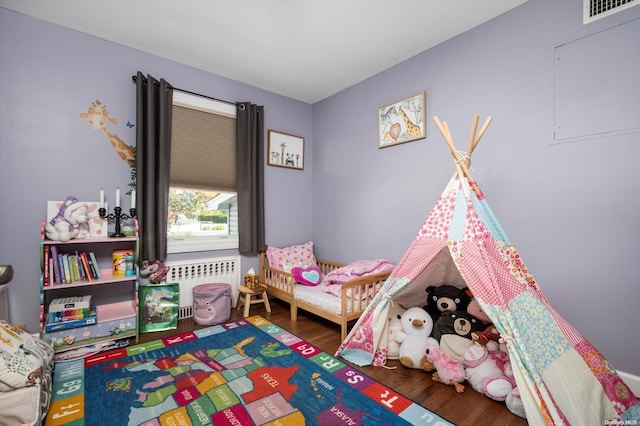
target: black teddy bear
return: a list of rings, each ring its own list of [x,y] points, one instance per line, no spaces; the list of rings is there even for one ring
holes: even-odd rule
[[[460,289],[454,286],[445,284],[438,286],[429,286],[424,290],[428,293],[427,304],[423,307],[430,315],[434,322],[445,312],[458,311],[466,311],[467,307],[471,300],[470,293],[467,287]]]
[[[460,362],[464,361],[462,357],[465,351],[473,344],[472,333],[483,330],[486,326],[483,322],[465,311],[456,311],[452,312],[444,312],[434,324],[431,336],[438,341],[442,351],[452,356]]]
[[[465,311],[444,312],[434,324],[431,336],[440,342],[443,335],[455,335],[472,341],[472,333],[484,330],[486,326],[484,323]]]

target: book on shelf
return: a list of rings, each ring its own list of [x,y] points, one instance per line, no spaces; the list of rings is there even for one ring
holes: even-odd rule
[[[54,272],[54,262],[52,258],[49,258],[48,264],[49,276],[49,283],[50,285],[54,283],[55,283]]]
[[[85,276],[88,281],[92,281],[95,279],[89,266],[88,260],[87,259],[88,257],[86,252],[83,252],[79,254],[81,265],[82,263],[82,267]]]
[[[69,258],[68,260],[69,255],[65,253],[65,254],[62,255],[63,259],[62,259],[64,271],[65,278],[65,282],[69,285],[72,281],[73,283],[72,271],[69,264]]]
[[[61,280],[60,267],[58,255],[58,251],[56,246],[51,246],[50,251],[51,249],[51,259],[53,260],[54,274],[54,282],[58,284],[62,282]]]
[[[81,258],[79,253],[76,249],[74,256],[75,261],[78,272],[78,274],[79,280],[84,281],[88,281],[83,267]]]
[[[90,265],[96,277],[96,279],[102,279],[102,275],[96,258],[93,252],[89,252],[89,256],[91,260]]]
[[[74,254],[70,254],[68,257],[70,269],[72,270],[72,278],[73,276],[72,282],[76,282],[80,280],[80,276],[76,257]]]
[[[81,319],[61,321],[59,322],[48,322],[45,326],[45,332],[49,333],[56,331],[63,330],[97,324],[97,312],[95,308],[91,308],[89,315],[86,317]]]
[[[58,254],[58,260],[60,273],[60,277],[61,283],[66,283],[66,277],[63,260],[63,254]]]
[[[44,245],[43,268],[43,286],[47,286],[50,284],[49,267],[49,258],[50,252],[48,247]]]

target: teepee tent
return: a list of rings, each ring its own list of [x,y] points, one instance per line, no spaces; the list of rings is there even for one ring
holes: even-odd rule
[[[493,213],[477,183],[469,172],[470,156],[491,121],[489,116],[478,133],[478,116],[475,115],[466,155],[461,155],[456,149],[446,122],[442,123],[434,116],[434,121],[448,145],[455,160],[456,173],[448,184],[408,249],[383,286],[339,348],[336,355],[356,364],[381,366],[386,364],[387,328],[387,314],[391,304],[398,303],[406,308],[426,305],[426,286],[449,284],[461,287],[468,287],[507,344],[517,384],[524,404],[528,422],[534,424],[603,425],[608,420],[631,421],[640,419],[640,404],[632,392],[602,355],[552,308]]]

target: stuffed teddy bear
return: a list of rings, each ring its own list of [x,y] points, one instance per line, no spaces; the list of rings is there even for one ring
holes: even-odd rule
[[[397,303],[393,303],[388,312],[387,319],[388,322],[387,359],[399,359],[399,351],[400,345],[406,334],[403,329],[401,318],[406,309]]]
[[[510,367],[501,368],[500,364],[505,359],[497,342],[489,341],[486,346],[478,345],[473,345],[468,348],[463,355],[463,361],[466,367],[465,370],[467,380],[476,391],[489,397],[497,401],[505,401],[507,397],[514,387],[514,383],[512,375],[510,378],[505,375],[505,369]]]
[[[147,282],[151,284],[158,284],[163,282],[169,269],[163,262],[158,260],[150,262],[145,259],[142,263],[139,273],[141,280],[141,285],[143,285]]]
[[[462,311],[466,310],[470,300],[469,294],[466,287],[461,289],[451,285],[444,284],[439,286],[429,286],[424,290],[428,293],[427,304],[422,308],[429,313],[433,320],[436,321],[445,312],[458,311]]]
[[[427,348],[426,355],[427,360],[433,365],[436,370],[432,376],[432,380],[453,386],[458,393],[462,393],[465,387],[461,384],[466,378],[464,366],[456,359],[445,352],[437,346],[431,346]]]
[[[438,342],[441,349],[462,363],[464,353],[473,343],[472,336],[472,332],[484,330],[484,326],[481,321],[464,311],[444,312],[433,326],[432,337]]]
[[[88,220],[89,220],[87,203],[81,202],[74,196],[67,196],[60,206],[58,214],[45,225],[45,235],[50,239],[66,242],[74,238],[81,237],[85,238],[89,236]]]
[[[399,350],[399,359],[402,365],[408,368],[422,369],[426,371],[432,371],[433,367],[426,359],[426,351],[429,346],[437,346],[437,342],[430,337],[433,327],[433,320],[425,310],[419,307],[413,307],[406,310],[401,316],[401,320],[404,336],[401,342]]]

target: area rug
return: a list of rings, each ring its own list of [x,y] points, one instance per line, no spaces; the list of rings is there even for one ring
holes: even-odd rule
[[[230,425],[452,425],[447,421],[318,348],[258,315],[152,342],[92,355],[82,360],[57,363],[54,377],[52,401],[46,425]]]

